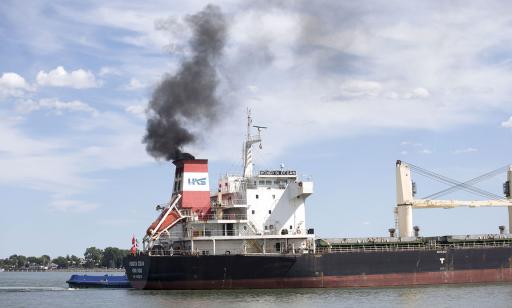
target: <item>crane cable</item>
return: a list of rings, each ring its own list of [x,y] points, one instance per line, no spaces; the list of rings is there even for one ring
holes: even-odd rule
[[[486,197],[498,200],[503,200],[504,198],[500,196],[495,194],[467,184],[468,183],[461,182],[454,180],[442,175],[433,172],[412,164],[407,163],[412,170],[419,174],[445,184],[449,184],[455,186],[451,188],[457,187],[466,191]]]
[[[438,192],[425,197],[424,199],[434,199],[447,194],[456,190],[463,189],[461,188],[471,186],[482,181],[493,177],[507,170],[509,166],[507,165],[506,165],[484,174],[474,178],[466,181],[460,184],[450,187]]]

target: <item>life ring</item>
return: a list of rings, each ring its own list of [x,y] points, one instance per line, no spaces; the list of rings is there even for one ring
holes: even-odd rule
[[[225,255],[230,255],[230,251],[228,249],[226,252],[225,250]]]
[[[296,231],[297,234],[301,234],[301,231],[299,230]]]

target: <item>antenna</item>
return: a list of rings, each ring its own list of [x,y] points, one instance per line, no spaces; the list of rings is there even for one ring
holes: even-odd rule
[[[261,136],[261,132],[263,129],[267,129],[268,127],[263,126],[253,125],[253,127],[257,128],[258,134],[258,139],[260,140],[259,147],[261,149],[262,149]]]
[[[251,149],[253,144],[259,143],[259,148],[262,149],[261,138],[261,130],[268,128],[264,126],[252,125],[251,111],[248,107],[247,112],[247,138],[244,144],[243,152],[244,170],[244,177],[252,177],[253,166],[252,155],[252,151]],[[258,134],[255,136],[251,136],[251,127],[258,129]]]

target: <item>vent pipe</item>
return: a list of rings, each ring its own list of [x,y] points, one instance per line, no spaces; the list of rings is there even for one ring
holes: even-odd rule
[[[418,226],[414,226],[413,231],[414,229],[414,235],[415,237],[419,237],[419,233],[420,229]]]
[[[499,227],[500,235],[503,235],[505,232],[505,226],[504,225],[500,225]]]
[[[389,231],[389,236],[392,238],[396,237],[395,236],[396,229],[395,228],[391,228],[387,230]]]

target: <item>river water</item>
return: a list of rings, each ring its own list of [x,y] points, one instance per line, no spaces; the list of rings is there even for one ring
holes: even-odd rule
[[[58,272],[0,272],[0,307],[120,307],[124,308],[135,307],[199,307],[203,308],[220,307],[309,307],[427,307],[431,308],[448,307],[512,307],[512,284],[472,285],[458,285],[408,288],[397,287],[391,288],[315,289],[253,290],[177,291],[146,291],[129,289],[69,289],[65,282],[72,273]],[[103,273],[89,273],[93,275],[100,275]]]

